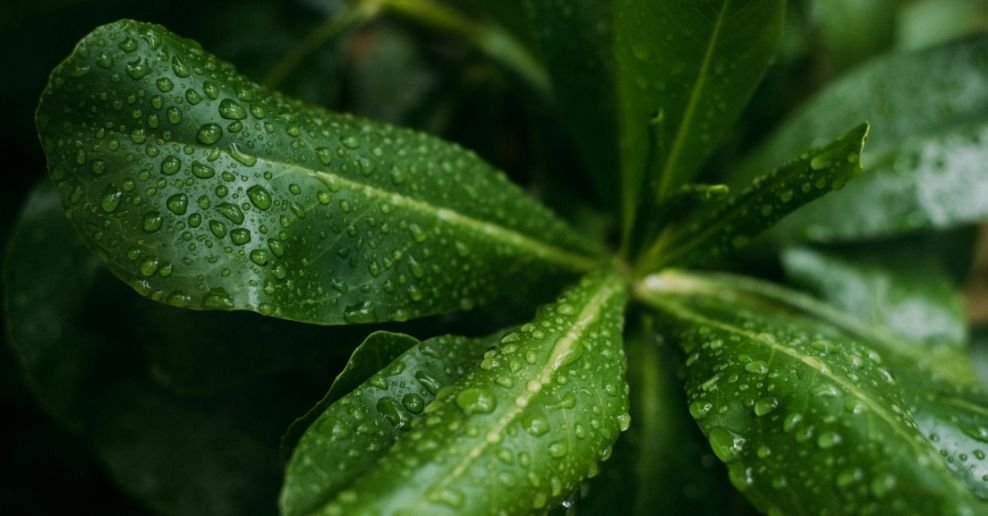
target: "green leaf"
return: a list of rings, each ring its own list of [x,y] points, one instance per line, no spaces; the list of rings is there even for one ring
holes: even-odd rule
[[[350,362],[334,383],[326,397],[313,409],[318,415],[300,439],[288,465],[280,502],[281,512],[286,515],[307,514],[314,512],[334,497],[372,466],[410,426],[412,420],[420,416],[439,390],[455,382],[480,361],[486,351],[498,342],[500,336],[478,339],[450,336],[432,338],[420,343],[407,335],[379,332],[372,335],[358,348]],[[347,394],[346,387],[361,376],[365,376],[358,386]],[[379,364],[373,375],[360,374]],[[369,354],[383,353],[376,357],[365,357]]]
[[[480,364],[455,383],[439,391],[434,400],[381,459],[318,512],[356,514],[382,514],[401,510],[411,514],[524,512],[543,511],[562,500],[581,480],[598,472],[597,462],[609,456],[612,443],[629,423],[624,354],[620,343],[626,287],[622,278],[608,271],[589,275],[554,302],[542,308],[532,323],[504,336],[499,346],[485,354]]]
[[[772,513],[801,513],[806,511],[971,514],[983,511],[985,506],[967,487],[971,479],[955,474],[967,465],[949,466],[950,449],[941,456],[940,447],[959,448],[953,444],[941,444],[923,409],[912,411],[915,396],[931,393],[932,383],[925,383],[908,366],[895,367],[885,354],[827,324],[788,311],[717,291],[691,290],[687,285],[654,281],[639,294],[663,315],[664,333],[677,341],[686,355],[686,383],[690,411],[709,440],[714,453],[727,464],[730,480],[761,511]],[[937,422],[958,430],[960,422],[943,418]],[[981,459],[976,456],[969,460],[979,468]]]
[[[627,247],[629,255],[636,256],[642,251],[641,246],[653,243],[657,235],[668,226],[709,210],[717,202],[725,200],[731,190],[725,185],[711,185],[690,183],[683,186],[660,202],[654,204],[649,210],[648,217],[638,224],[631,236]]]
[[[882,252],[877,249],[820,250],[808,247],[793,247],[785,250],[782,255],[782,262],[788,276],[797,284],[808,289],[840,310],[870,326],[887,328],[898,337],[934,346],[948,346],[961,351],[965,350],[967,326],[964,298],[945,271],[930,257],[914,252],[907,255],[890,251]]]
[[[898,0],[811,0],[811,14],[818,26],[820,39],[827,51],[827,56],[830,64],[837,72],[851,67],[891,48],[895,42]]]
[[[655,332],[652,324],[645,324],[643,328],[635,328],[625,346],[629,366],[628,377],[632,423],[628,431],[622,434],[615,446],[612,458],[602,465],[600,474],[586,484],[575,504],[577,514],[624,514],[646,516],[657,514],[726,514],[730,505],[730,489],[720,465],[711,460],[708,444],[690,418],[676,372],[681,365],[675,349],[654,339]]]
[[[337,375],[324,397],[305,414],[293,421],[282,438],[281,445],[282,455],[289,460],[292,453],[300,438],[315,420],[333,403],[346,394],[352,391],[403,353],[420,342],[410,335],[382,331],[378,331],[368,336],[353,352],[343,371]]]
[[[796,149],[818,144],[821,135],[831,134],[863,118],[871,122],[874,132],[862,161],[868,173],[842,192],[806,206],[782,224],[774,234],[783,239],[846,240],[888,235],[924,228],[945,228],[988,218],[988,180],[979,164],[986,159],[986,146],[982,143],[988,134],[988,75],[984,63],[988,56],[988,38],[981,37],[938,48],[890,56],[864,65],[830,85],[778,129],[766,142],[749,156],[731,178],[730,185],[743,184]]]
[[[925,377],[962,385],[974,384],[975,380],[969,359],[965,351],[954,345],[936,345],[902,338],[889,328],[867,323],[811,296],[767,282],[737,275],[718,273],[691,273],[673,270],[669,270],[645,278],[642,282],[643,288],[671,292],[699,293],[731,300],[741,305],[754,304],[793,313],[817,321],[821,324],[838,328],[843,332],[878,349],[887,360],[909,369],[917,370]]]
[[[613,205],[619,206],[625,234],[630,230],[639,197],[658,200],[693,177],[748,100],[769,63],[781,33],[785,2],[781,0],[734,1],[730,0],[666,0],[649,2],[580,0],[564,7],[548,2],[528,1],[538,40],[564,116],[568,118],[578,147],[598,188]],[[657,141],[650,141],[649,121],[659,112],[664,120]],[[657,151],[648,163],[650,146]]]
[[[273,504],[281,477],[276,444],[285,425],[302,410],[310,396],[300,364],[329,362],[333,353],[319,327],[302,328],[298,325],[245,313],[206,314],[179,310],[142,300],[109,273],[80,240],[64,215],[55,187],[47,183],[32,194],[10,241],[4,271],[6,321],[11,345],[34,392],[52,417],[78,434],[75,446],[88,447],[122,490],[160,514],[245,514]],[[205,365],[187,355],[161,363],[169,348],[185,345],[216,348]],[[208,371],[210,378],[176,377],[171,361],[180,362],[188,371]],[[195,397],[181,397],[172,390],[181,385],[183,390],[197,390]],[[219,344],[231,338],[237,352]]]
[[[799,207],[829,192],[841,189],[851,179],[860,174],[859,159],[870,128],[866,122],[826,146],[809,150],[770,173],[755,179],[751,185],[716,209],[703,211],[677,226],[669,228],[639,260],[639,271],[650,272],[671,265],[694,264],[718,259],[748,244],[751,239]]]
[[[595,265],[594,248],[473,154],[429,136],[308,107],[258,87],[194,44],[154,25],[124,20],[97,29],[81,41],[71,56],[54,71],[38,111],[38,124],[51,169],[70,220],[112,271],[145,296],[170,304],[196,309],[251,310],[276,317],[325,324],[397,320],[477,306],[498,299],[520,299],[540,293]],[[509,295],[501,286],[509,278],[515,287]]]

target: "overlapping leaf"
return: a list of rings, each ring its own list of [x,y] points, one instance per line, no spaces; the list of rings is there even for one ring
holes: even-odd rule
[[[857,127],[828,145],[806,151],[797,158],[758,178],[740,194],[709,210],[700,211],[678,225],[670,228],[644,253],[639,265],[640,272],[651,272],[670,265],[692,264],[718,259],[748,244],[751,239],[796,209],[825,194],[843,188],[850,179],[860,174],[860,157],[869,129],[868,123]]]
[[[783,0],[734,1],[730,0],[667,0],[650,2],[582,0],[574,3],[528,1],[540,47],[555,86],[555,93],[597,187],[619,211],[627,233],[640,197],[648,200],[647,206],[691,179],[747,101],[772,57],[781,30],[784,8]],[[650,141],[649,123],[658,113],[663,121],[657,132],[657,141]],[[649,147],[655,151],[649,160]]]
[[[988,76],[984,64],[988,56],[988,38],[980,37],[937,48],[889,56],[858,68],[826,88],[797,113],[745,161],[729,183],[743,184],[796,149],[818,144],[821,137],[864,119],[872,123],[874,135],[861,162],[869,172],[844,191],[800,210],[777,228],[779,238],[810,238],[816,240],[843,240],[894,234],[924,228],[943,228],[985,219],[988,215],[984,201],[988,193],[988,181],[981,165],[985,160],[988,113]]]
[[[396,320],[472,307],[506,295],[500,287],[507,277],[517,287],[511,299],[525,298],[518,289],[537,294],[594,265],[594,248],[471,153],[428,136],[305,106],[262,89],[192,43],[151,24],[123,20],[97,29],[54,71],[38,112],[38,123],[52,175],[62,195],[67,214],[90,246],[116,274],[147,297],[184,308],[253,310],[272,316],[324,324]]]
[[[495,348],[485,353],[480,363],[455,382],[433,393],[436,399],[423,409],[423,417],[413,419],[389,451],[363,472],[352,471],[344,489],[315,506],[315,513],[380,514],[399,512],[417,514],[522,513],[545,510],[566,497],[582,479],[596,474],[598,462],[608,457],[616,436],[630,424],[621,333],[625,288],[622,278],[605,272],[591,274],[551,304],[542,308],[534,321],[504,336]],[[409,413],[395,401],[357,410],[360,414],[342,420],[337,414],[349,414],[346,396],[330,408],[323,423],[317,422],[303,439],[292,463],[318,462],[314,452],[361,433],[361,423],[372,430],[382,416],[391,420],[384,423],[391,432]],[[420,390],[439,387],[419,378],[390,385],[389,375],[398,374],[390,366],[349,395],[386,398],[385,388]],[[357,456],[377,453],[377,447],[352,448]],[[432,345],[422,345],[424,349],[440,350]]]
[[[686,384],[691,413],[703,429],[718,457],[728,465],[730,481],[761,511],[792,513],[829,509],[837,513],[897,512],[958,514],[983,512],[985,505],[974,493],[983,494],[985,481],[976,476],[984,469],[984,448],[988,442],[978,440],[976,430],[988,424],[988,415],[978,395],[955,396],[962,403],[946,404],[934,384],[927,381],[891,350],[879,352],[866,340],[856,339],[832,326],[804,316],[755,293],[732,291],[729,282],[712,282],[718,287],[712,291],[679,272],[652,277],[640,293],[663,314],[666,327],[662,332],[675,338],[686,354]]]
[[[373,465],[411,425],[412,419],[422,415],[426,406],[432,402],[439,390],[455,382],[469,369],[479,363],[485,352],[498,343],[500,336],[478,340],[451,336],[434,338],[420,343],[408,336],[379,332],[368,337],[355,353],[346,370],[337,378],[325,399],[314,407],[315,417],[299,441],[288,465],[281,497],[281,512],[286,515],[311,513],[330,500]],[[370,353],[393,355],[391,359],[371,360],[361,356]],[[381,363],[372,375],[360,374],[374,363]]]

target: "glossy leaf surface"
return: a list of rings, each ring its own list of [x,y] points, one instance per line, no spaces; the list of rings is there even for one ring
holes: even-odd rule
[[[580,0],[571,3],[528,1],[538,41],[555,87],[555,94],[597,186],[619,208],[627,232],[640,195],[654,201],[690,179],[695,174],[716,143],[739,114],[768,65],[781,32],[784,7],[783,0],[759,0],[743,2],[728,0],[666,0],[649,2]],[[659,112],[663,121],[656,142],[649,141],[649,123]],[[649,163],[649,146],[657,151]]]
[[[806,151],[797,158],[758,178],[738,195],[726,201],[719,207],[698,213],[693,217],[670,229],[646,253],[641,263],[643,271],[654,271],[669,265],[694,264],[718,259],[748,244],[751,239],[797,208],[827,193],[843,188],[848,181],[861,173],[860,157],[869,129],[868,124],[862,124],[828,145]]]
[[[498,339],[471,339],[450,336],[433,338],[420,343],[408,336],[379,332],[370,336],[357,350],[347,367],[334,383],[327,396],[314,410],[323,409],[299,441],[288,466],[280,503],[282,515],[310,514],[331,499],[373,465],[410,426],[413,419],[420,416],[439,390],[453,383],[478,363],[485,353]],[[384,362],[379,370],[348,392],[345,386],[361,375],[357,370],[368,367],[354,362],[368,362],[367,357],[361,357],[375,350],[391,355],[387,348],[407,350]]]
[[[621,345],[622,316],[626,295],[623,280],[612,273],[593,273],[541,310],[532,322],[504,336],[497,347],[485,354],[479,365],[455,383],[439,391],[433,401],[380,460],[318,512],[356,514],[464,514],[498,512],[515,513],[543,511],[562,500],[583,479],[596,473],[599,461],[608,458],[612,444],[629,422],[624,354]]]
[[[985,454],[971,440],[958,445],[946,428],[958,433],[966,422],[943,412],[938,403],[916,403],[917,397],[928,396],[930,385],[915,380],[912,369],[892,361],[864,341],[852,338],[834,327],[748,298],[714,292],[699,292],[656,275],[643,295],[662,313],[666,328],[663,332],[678,341],[686,354],[686,384],[690,411],[706,435],[715,454],[728,465],[730,481],[761,511],[791,513],[829,509],[836,513],[866,513],[880,511],[956,514],[983,512],[984,505],[969,488],[971,478],[962,469],[978,470]],[[954,465],[947,461],[961,448],[972,454],[969,465]],[[983,408],[976,406],[976,410],[963,410],[964,415],[983,420]],[[939,442],[942,434],[953,440],[946,444]]]
[[[984,124],[988,103],[988,74],[984,65],[988,56],[988,39],[980,37],[937,48],[889,56],[866,64],[828,86],[783,125],[745,161],[729,183],[743,184],[796,149],[817,144],[820,138],[862,120],[869,120],[874,132],[862,161],[867,173],[844,191],[800,210],[777,228],[778,237],[841,240],[887,235],[924,228],[944,228],[988,218],[985,199],[988,194],[988,177],[983,172],[988,127]]]
[[[932,346],[949,346],[959,350],[965,348],[967,326],[964,299],[947,274],[936,262],[915,252],[907,254],[870,253],[866,250],[820,250],[807,247],[797,247],[784,250],[782,257],[783,264],[792,281],[807,288],[839,309],[869,325],[887,328],[901,338],[926,343]]]
[[[150,24],[123,20],[95,29],[55,71],[38,111],[38,124],[51,169],[69,216],[88,244],[118,276],[147,297],[177,306],[201,309],[252,310],[278,317],[330,325],[395,320],[473,307],[504,295],[499,287],[507,277],[520,289],[537,293],[593,266],[592,249],[558,220],[470,152],[425,135],[304,106],[253,84],[193,43]]]

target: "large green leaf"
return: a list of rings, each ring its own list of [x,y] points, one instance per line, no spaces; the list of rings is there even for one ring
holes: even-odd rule
[[[734,1],[730,0],[663,0],[647,2],[582,0],[565,4],[529,0],[538,42],[555,86],[555,94],[564,115],[569,119],[578,147],[601,192],[620,210],[625,232],[629,231],[640,194],[650,199],[660,197],[692,178],[746,103],[770,61],[781,32],[785,0]],[[659,113],[662,120],[654,141],[650,141],[649,123]],[[649,193],[640,192],[647,185]]]
[[[200,48],[158,26],[125,20],[98,28],[79,43],[73,54],[54,71],[38,111],[38,122],[51,173],[62,195],[67,214],[90,246],[117,275],[147,297],[178,306],[201,309],[252,310],[277,317],[326,324],[398,320],[471,307],[507,296],[501,284],[511,277],[515,300],[551,287],[594,265],[593,248],[472,153],[428,136],[306,106],[264,90]]]
[[[837,308],[871,326],[888,328],[900,338],[927,343],[931,346],[949,346],[959,349],[965,349],[967,325],[964,299],[945,271],[930,257],[913,252],[908,255],[881,252],[876,249],[839,249],[821,250],[808,247],[794,247],[783,251],[782,261],[787,273],[796,284],[807,288]]]
[[[567,496],[581,480],[598,472],[598,462],[608,457],[617,435],[630,424],[621,333],[626,290],[624,279],[609,271],[589,275],[554,302],[542,308],[532,322],[502,337],[496,347],[486,353],[478,365],[454,383],[436,392],[436,399],[424,408],[424,417],[412,419],[409,430],[401,434],[394,446],[366,471],[315,512],[325,513],[366,514],[460,514],[544,511]],[[305,461],[308,457],[301,451],[294,460]],[[339,427],[350,431],[355,420]],[[376,450],[353,449],[357,454]]]
[[[157,512],[172,514],[244,514],[273,509],[281,473],[276,444],[285,425],[304,408],[313,390],[306,387],[307,363],[318,373],[332,364],[333,350],[318,327],[307,327],[246,313],[207,314],[180,310],[142,300],[109,273],[82,243],[65,217],[54,187],[47,184],[32,195],[12,237],[4,269],[6,315],[11,344],[35,394],[53,418],[79,433],[78,446],[87,445],[125,492]],[[217,348],[206,365],[196,362],[190,353],[162,361],[172,348],[185,345]],[[195,397],[177,396],[173,388],[198,391]],[[198,378],[188,371],[201,371],[210,378]],[[232,339],[230,349],[219,344]],[[184,369],[171,369],[179,361]]]
[[[862,119],[870,121],[874,132],[862,161],[867,173],[842,192],[804,207],[779,226],[778,237],[839,240],[886,235],[923,228],[943,228],[988,218],[988,177],[982,169],[988,147],[983,144],[988,128],[988,74],[984,65],[988,56],[988,38],[981,37],[938,48],[891,56],[866,64],[827,87],[745,160],[731,180],[731,184],[743,184],[796,149],[820,143],[820,139]]]
[[[422,415],[424,409],[435,397],[439,390],[455,382],[469,369],[479,363],[485,352],[498,342],[500,334],[493,338],[475,339],[448,336],[435,338],[419,343],[408,336],[379,332],[370,336],[355,353],[346,370],[337,378],[326,397],[315,408],[317,416],[299,441],[288,464],[280,501],[282,514],[289,515],[311,513],[337,495],[385,454],[401,433],[408,430],[413,419]],[[347,394],[345,385],[363,375],[357,372],[375,362],[383,362],[373,374],[366,377]],[[389,348],[406,349],[385,362],[362,357],[376,348],[387,355]]]
[[[719,259],[745,246],[756,236],[799,207],[830,192],[843,188],[848,181],[861,173],[860,156],[869,131],[869,124],[862,124],[828,145],[803,152],[799,157],[756,179],[741,193],[710,209],[699,211],[677,225],[668,227],[656,242],[644,252],[638,264],[639,272],[648,273],[670,265],[694,264]]]
[[[882,512],[905,513],[973,514],[984,511],[985,506],[968,487],[983,493],[985,481],[975,477],[984,467],[980,445],[963,434],[977,431],[987,421],[985,407],[967,399],[969,405],[946,408],[933,395],[938,385],[916,373],[915,369],[864,341],[850,337],[836,327],[757,300],[754,296],[732,294],[727,284],[713,291],[656,275],[638,292],[664,316],[662,333],[675,339],[686,354],[686,384],[691,413],[707,436],[716,455],[727,464],[731,481],[760,510],[772,513],[799,513],[811,510],[853,514]]]

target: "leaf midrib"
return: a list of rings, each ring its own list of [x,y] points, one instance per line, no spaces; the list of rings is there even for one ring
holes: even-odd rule
[[[872,413],[877,415],[892,431],[901,437],[920,455],[926,455],[939,471],[956,487],[960,481],[946,467],[942,459],[922,438],[919,434],[912,433],[902,427],[883,405],[873,400],[850,381],[843,377],[835,374],[828,368],[816,367],[809,359],[813,359],[790,348],[760,337],[759,335],[734,326],[708,318],[674,303],[652,298],[652,304],[677,316],[701,324],[712,326],[726,332],[735,334],[769,347],[773,352],[777,351],[789,356],[819,374],[842,386],[850,393],[869,407]],[[968,490],[967,485],[961,485],[964,491]]]
[[[600,265],[600,261],[536,240],[518,231],[477,219],[448,208],[435,206],[412,198],[400,193],[350,179],[334,173],[307,168],[294,164],[240,151],[240,154],[257,159],[255,164],[264,163],[275,168],[281,167],[302,174],[317,178],[326,185],[335,180],[339,185],[359,191],[370,197],[374,197],[409,209],[444,222],[466,228],[476,233],[488,236],[493,240],[503,242],[550,262],[578,272],[589,272]],[[210,151],[216,148],[198,143],[183,142],[183,145]],[[223,148],[222,151],[234,161],[229,149]],[[129,136],[121,132],[112,129],[108,131],[125,136]]]
[[[569,331],[555,343],[546,363],[534,378],[543,385],[548,385],[551,381],[554,373],[561,368],[568,354],[592,324],[597,321],[603,309],[613,297],[619,295],[624,289],[622,280],[612,275],[583,308]],[[530,404],[531,399],[544,390],[540,389],[536,392],[526,388],[509,410],[498,419],[488,430],[488,434],[504,435],[505,429],[516,420]],[[437,484],[436,489],[441,490],[462,476],[473,463],[492,444],[485,438],[480,438],[478,443],[464,454],[464,458],[457,464],[455,468]],[[412,510],[410,514],[425,514],[418,510]],[[420,500],[418,509],[422,509]]]
[[[671,174],[674,170],[673,166],[678,160],[683,147],[686,135],[690,130],[699,99],[704,88],[707,76],[720,35],[720,31],[725,19],[725,14],[730,6],[731,0],[725,0],[722,5],[709,38],[706,50],[695,80],[691,89],[689,100],[681,118],[676,134],[667,159],[664,164],[659,177],[660,182],[656,193],[655,198],[660,199],[669,187],[671,183]]]

